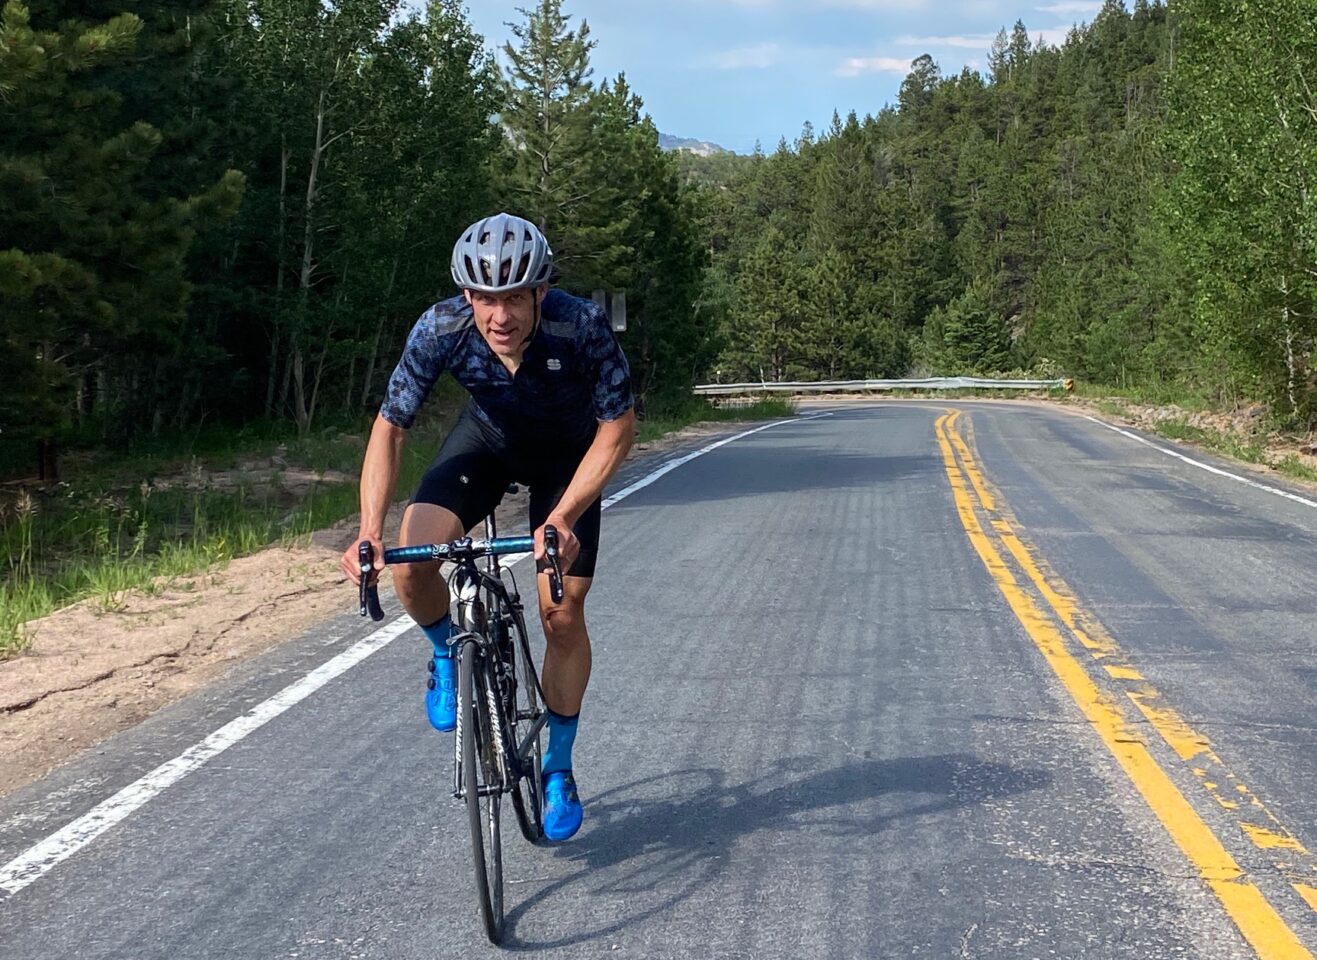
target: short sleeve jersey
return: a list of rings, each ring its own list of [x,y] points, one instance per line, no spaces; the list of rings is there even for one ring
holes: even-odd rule
[[[577,443],[593,435],[597,421],[614,421],[634,404],[627,362],[603,310],[592,302],[552,289],[543,300],[539,327],[526,349],[515,376],[511,375],[478,332],[471,307],[461,295],[435,304],[424,312],[411,331],[402,356],[389,381],[381,416],[397,426],[409,429],[437,379],[446,369],[470,393],[476,415],[510,439],[556,437]]]

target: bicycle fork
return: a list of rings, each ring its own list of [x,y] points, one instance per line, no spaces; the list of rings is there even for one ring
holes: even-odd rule
[[[490,671],[479,661],[488,659],[489,653],[481,648],[482,641],[478,635],[470,633],[454,638],[459,647],[458,656],[475,656],[477,661],[472,672],[471,703],[464,702],[466,691],[459,690],[457,718],[454,741],[455,752],[453,797],[465,800],[463,757],[464,736],[475,737],[476,755],[481,768],[479,792],[482,797],[507,791],[512,781],[504,748],[505,736],[497,684],[491,684]],[[476,700],[483,700],[483,713],[478,704]]]

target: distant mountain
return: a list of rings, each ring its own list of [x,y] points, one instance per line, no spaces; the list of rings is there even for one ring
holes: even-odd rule
[[[659,147],[666,151],[684,151],[705,157],[732,152],[714,143],[688,138],[680,138],[667,134],[659,133]]]

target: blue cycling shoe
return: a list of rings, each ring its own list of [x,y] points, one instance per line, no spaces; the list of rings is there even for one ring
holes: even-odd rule
[[[430,724],[436,729],[442,732],[450,732],[456,728],[457,690],[457,661],[455,657],[436,657],[429,662],[430,677],[427,684],[426,705],[427,714]]]
[[[551,841],[564,841],[575,835],[582,825],[583,811],[571,770],[545,774],[544,781],[545,808],[543,819],[545,837]]]

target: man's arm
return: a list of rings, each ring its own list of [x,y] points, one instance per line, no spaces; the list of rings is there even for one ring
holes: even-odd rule
[[[598,498],[627,456],[634,438],[636,417],[633,407],[614,420],[600,422],[594,439],[576,470],[568,487],[557,505],[547,518],[546,524],[554,524],[559,533],[563,570],[569,568],[579,552],[579,545],[571,531],[575,523],[589,506]],[[543,527],[534,532],[536,559],[543,557]]]
[[[359,583],[359,562],[357,558],[357,544],[364,539],[370,541],[375,551],[375,570],[382,570],[384,565],[382,539],[384,524],[398,479],[406,430],[377,415],[369,439],[362,467],[360,490],[361,521],[357,538],[344,554],[341,563],[343,570],[354,583]]]

